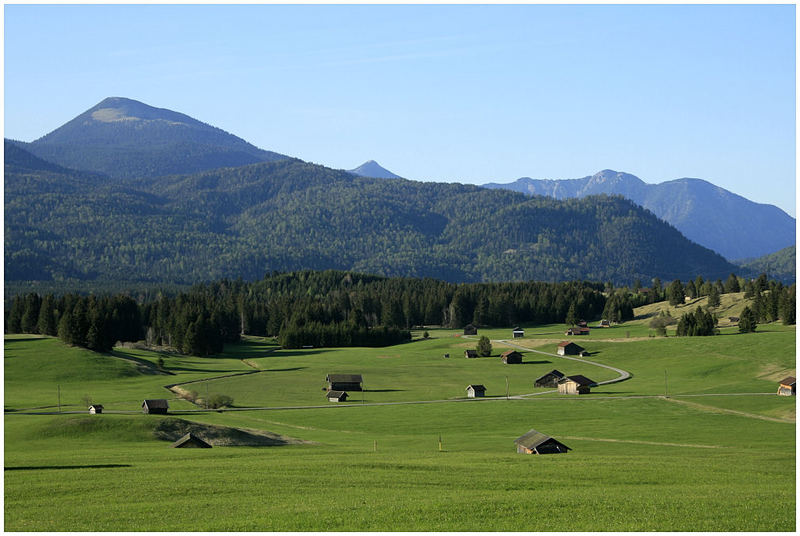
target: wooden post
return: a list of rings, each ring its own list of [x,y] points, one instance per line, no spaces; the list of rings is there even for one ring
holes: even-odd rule
[[[439,451],[441,452],[443,451],[442,438],[440,433],[439,435],[439,439],[438,443]]]
[[[206,390],[205,405],[205,409],[208,409],[209,405],[209,391],[208,380],[206,380]]]
[[[508,400],[509,396],[509,387],[508,376],[505,377],[506,383],[506,397]]]
[[[58,386],[58,412],[61,413],[61,404],[60,387],[60,383]]]
[[[665,369],[665,398],[669,397],[668,396],[668,392],[667,385],[668,387],[667,380],[667,372]]]
[[[374,440],[373,449],[374,452],[377,452],[377,440]]]

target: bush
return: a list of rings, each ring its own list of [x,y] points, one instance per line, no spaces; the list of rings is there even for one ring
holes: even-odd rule
[[[476,350],[479,356],[484,357],[490,357],[492,350],[492,346],[490,340],[485,336],[481,336],[477,344]]]
[[[214,394],[209,398],[208,403],[208,408],[215,409],[223,407],[231,407],[233,404],[233,398],[229,396],[221,394]]]

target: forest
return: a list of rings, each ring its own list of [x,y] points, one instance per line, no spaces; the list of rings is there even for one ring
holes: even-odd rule
[[[725,283],[705,281],[702,276],[684,283],[677,279],[665,287],[657,277],[647,289],[638,281],[630,288],[590,282],[451,283],[429,278],[394,278],[339,271],[304,271],[284,273],[272,272],[259,281],[225,280],[196,285],[187,291],[162,294],[142,302],[125,295],[84,296],[72,293],[62,295],[25,293],[13,298],[5,316],[5,333],[35,333],[57,336],[67,343],[107,352],[118,342],[143,341],[151,347],[163,347],[187,354],[208,355],[220,352],[225,343],[238,341],[242,334],[275,337],[284,348],[340,346],[386,346],[409,340],[411,328],[433,325],[458,328],[469,325],[502,327],[522,323],[574,325],[579,319],[621,322],[632,319],[634,307],[674,298],[679,291],[692,297],[744,291],[753,301],[752,309],[756,321],[794,323],[795,286],[788,287],[763,275],[748,281],[731,274]],[[688,327],[682,334],[689,335],[707,334]],[[712,319],[708,310],[699,323],[705,326]],[[694,317],[681,320],[690,327],[698,324]]]

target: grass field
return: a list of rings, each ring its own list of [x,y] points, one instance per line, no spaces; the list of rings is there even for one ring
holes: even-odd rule
[[[389,348],[279,350],[268,340],[251,338],[212,358],[163,355],[168,375],[157,371],[157,352],[118,348],[109,356],[67,347],[54,338],[5,337],[5,529],[12,531],[385,531],[793,531],[795,527],[795,399],[775,396],[778,379],[795,372],[795,328],[767,324],[754,334],[698,338],[649,338],[645,318],[573,339],[593,353],[587,360],[622,368],[634,374],[628,381],[601,386],[581,398],[543,393],[532,386],[533,379],[554,368],[600,381],[617,377],[613,371],[534,352],[524,352],[524,365],[503,365],[498,358],[464,359],[463,350],[477,343],[453,330],[429,330],[433,337]],[[308,442],[278,447],[216,447],[212,449],[171,449],[153,434],[166,417],[136,413],[143,398],[170,398],[171,413],[180,419],[247,430],[263,430]],[[367,391],[338,406],[322,397],[326,373],[363,373]],[[573,448],[567,455],[529,456],[516,454],[513,440],[534,427]],[[195,381],[184,388],[233,396],[236,411],[205,411],[171,394],[164,385]],[[529,326],[516,344],[551,354],[563,336],[564,326]],[[482,383],[488,387],[487,400],[464,400],[468,383]],[[88,396],[111,413],[94,416],[83,415],[82,398]],[[510,329],[480,330],[494,340],[510,339]],[[76,413],[55,414],[60,387],[62,410]],[[495,341],[494,356],[506,347]],[[666,369],[669,398],[663,397]]]

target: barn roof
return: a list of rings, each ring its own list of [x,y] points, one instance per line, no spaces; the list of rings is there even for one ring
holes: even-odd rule
[[[103,409],[103,405],[99,404],[93,404],[88,407],[91,408]]]
[[[512,328],[512,331],[524,331],[523,329],[517,326],[517,327]]]
[[[507,351],[502,353],[501,356],[502,357],[506,357],[515,354],[519,354],[519,352],[515,350],[509,350]]]
[[[789,376],[780,381],[781,386],[782,385],[795,385],[796,381],[796,378],[794,377]]]
[[[572,381],[576,383],[581,386],[593,386],[598,385],[594,381],[582,375],[571,375],[573,376],[568,376],[561,379],[558,383],[563,383],[567,381]]]
[[[145,399],[142,404],[142,406],[146,406],[151,409],[155,408],[159,409],[161,408],[168,409],[168,403],[166,399]]]
[[[347,392],[335,390],[331,390],[326,393],[326,397],[329,398],[336,398],[338,399],[344,397],[342,396],[347,396]]]
[[[528,449],[532,449],[537,447],[548,441],[555,441],[569,450],[569,448],[551,437],[544,434],[533,429],[515,440],[515,443]]]
[[[485,385],[479,384],[469,384],[465,390],[469,390],[471,388],[476,391],[485,391],[486,389]]]
[[[559,371],[555,369],[534,380],[536,382],[546,379],[548,377],[553,376],[559,378],[559,379],[564,377],[564,374]]]
[[[212,446],[207,442],[191,433],[187,433],[171,445],[172,448],[179,448],[183,446],[188,443],[191,443],[199,447],[204,448],[212,448]]]
[[[362,383],[363,379],[361,374],[327,374],[326,381],[332,382],[355,383]]]

